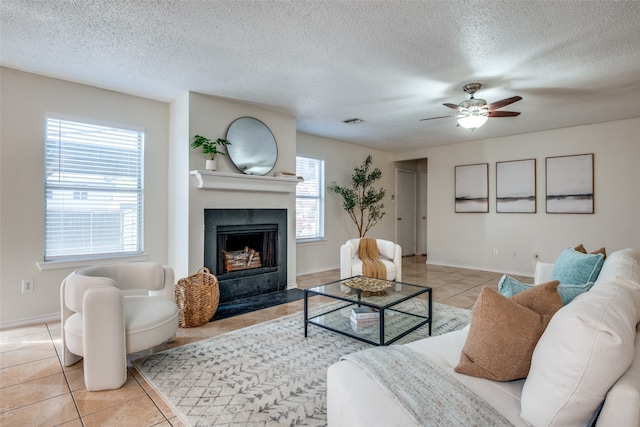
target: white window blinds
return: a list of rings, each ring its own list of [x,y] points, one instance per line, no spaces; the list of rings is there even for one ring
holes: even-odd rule
[[[48,116],[46,120],[45,165],[45,261],[81,259],[142,254],[143,249],[143,159],[144,133],[139,130],[124,129],[65,120]]]
[[[304,157],[296,157],[296,175],[304,177],[304,182],[298,183],[296,187],[296,237],[297,241],[324,239],[324,161],[316,159]]]

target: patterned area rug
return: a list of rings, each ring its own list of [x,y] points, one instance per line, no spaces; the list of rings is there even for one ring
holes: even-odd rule
[[[173,408],[183,421],[190,426],[297,426],[326,426],[326,369],[343,355],[372,347],[362,342],[309,324],[308,337],[304,338],[303,314],[301,312],[195,343],[179,347],[145,358],[133,361],[134,366]],[[469,322],[471,314],[469,310],[433,303],[433,336],[464,327]],[[406,343],[429,336],[426,325],[400,339],[397,343]],[[423,312],[425,301],[414,299],[410,303],[418,305],[414,308]],[[325,310],[327,305],[318,308]]]

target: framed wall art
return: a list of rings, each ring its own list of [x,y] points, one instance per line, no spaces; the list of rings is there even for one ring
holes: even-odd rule
[[[569,213],[590,214],[594,213],[594,154],[588,154],[552,157],[546,157],[546,213]]]
[[[501,213],[536,213],[536,160],[533,159],[496,162],[496,212]]]
[[[488,195],[489,191],[488,182],[488,163],[479,164],[455,166],[455,213],[485,213],[489,212],[489,206]]]

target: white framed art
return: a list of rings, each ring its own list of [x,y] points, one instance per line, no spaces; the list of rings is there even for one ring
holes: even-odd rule
[[[496,213],[536,213],[536,159],[519,160],[496,162]]]
[[[489,212],[489,204],[488,167],[488,163],[455,166],[455,213],[485,213]]]
[[[589,154],[551,157],[546,157],[546,213],[561,213],[594,214],[594,153]]]

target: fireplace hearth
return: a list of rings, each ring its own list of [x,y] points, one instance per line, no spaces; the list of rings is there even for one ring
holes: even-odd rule
[[[205,229],[204,242],[204,265],[217,276],[220,288],[220,303],[281,291],[287,289],[287,209],[205,209],[204,214]]]

